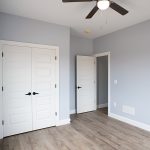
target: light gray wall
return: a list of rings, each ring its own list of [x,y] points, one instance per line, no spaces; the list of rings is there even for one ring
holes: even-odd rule
[[[92,55],[93,51],[93,42],[92,40],[79,37],[73,36],[71,34],[70,43],[70,111],[75,110],[75,56],[78,55]]]
[[[94,53],[109,51],[111,52],[111,66],[110,64],[111,70],[111,113],[114,113],[143,123],[150,124],[150,86],[150,21],[148,21],[125,29],[120,31],[115,32],[105,36],[98,38],[94,40]],[[135,116],[129,115],[122,112],[122,105],[127,105],[135,108]],[[115,86],[113,82],[115,79],[118,80],[118,84]],[[117,108],[114,107],[113,102],[117,102]]]
[[[97,57],[97,103],[98,105],[103,104],[109,103],[108,102],[108,56],[104,56],[100,57]]]
[[[70,110],[69,111],[70,101],[70,29],[66,27],[48,23],[34,20],[15,16],[6,14],[0,13],[0,40],[9,40],[16,41],[33,43],[38,44],[43,44],[50,45],[59,46],[60,50],[60,119],[68,119]]]

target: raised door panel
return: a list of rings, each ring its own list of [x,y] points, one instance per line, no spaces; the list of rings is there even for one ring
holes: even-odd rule
[[[3,60],[3,83],[4,89],[3,96],[4,116],[4,122],[5,120],[4,129],[4,136],[8,136],[25,132],[31,131],[32,129],[32,113],[31,96],[27,95],[24,95],[31,91],[31,49],[27,47],[14,46],[4,45],[3,48],[4,55]]]
[[[33,102],[33,128],[34,130],[48,127],[56,125],[55,124],[55,100],[56,102],[55,95],[55,80],[56,73],[55,75],[56,70],[55,61],[55,50],[45,49],[36,48],[32,48],[32,92],[36,92],[37,94],[32,96]]]

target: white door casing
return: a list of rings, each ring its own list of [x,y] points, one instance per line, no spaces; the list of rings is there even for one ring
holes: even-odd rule
[[[5,122],[4,129],[4,137],[25,132],[31,131],[32,129],[32,116],[31,99],[31,95],[24,95],[32,91],[31,90],[31,48],[18,46],[14,46],[4,45],[3,48],[4,55],[3,60],[3,89],[4,87],[3,96],[3,107],[4,111],[3,116]]]
[[[91,56],[77,56],[77,113],[81,113],[85,112],[92,111],[96,110],[96,99],[95,82],[96,78],[95,71],[95,58]]]
[[[53,49],[46,49],[32,48],[32,91],[33,95],[32,95],[33,115],[33,130],[44,128],[48,127],[53,126],[56,124],[55,118],[55,111],[56,100],[55,93],[56,73],[56,60],[55,62],[56,51]],[[33,92],[37,92],[35,96]]]

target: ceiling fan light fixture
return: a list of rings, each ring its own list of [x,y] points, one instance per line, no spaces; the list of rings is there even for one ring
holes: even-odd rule
[[[110,1],[108,0],[99,0],[97,3],[97,7],[101,10],[105,10],[109,8],[110,4]]]

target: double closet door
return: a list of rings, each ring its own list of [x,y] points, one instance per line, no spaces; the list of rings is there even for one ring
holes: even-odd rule
[[[17,134],[39,129],[49,127],[55,125],[55,101],[56,95],[55,88],[56,78],[55,80],[56,73],[55,50],[49,49],[34,48],[19,46],[15,46],[3,45],[3,89],[4,87],[3,94],[3,108],[4,130],[4,137]]]

